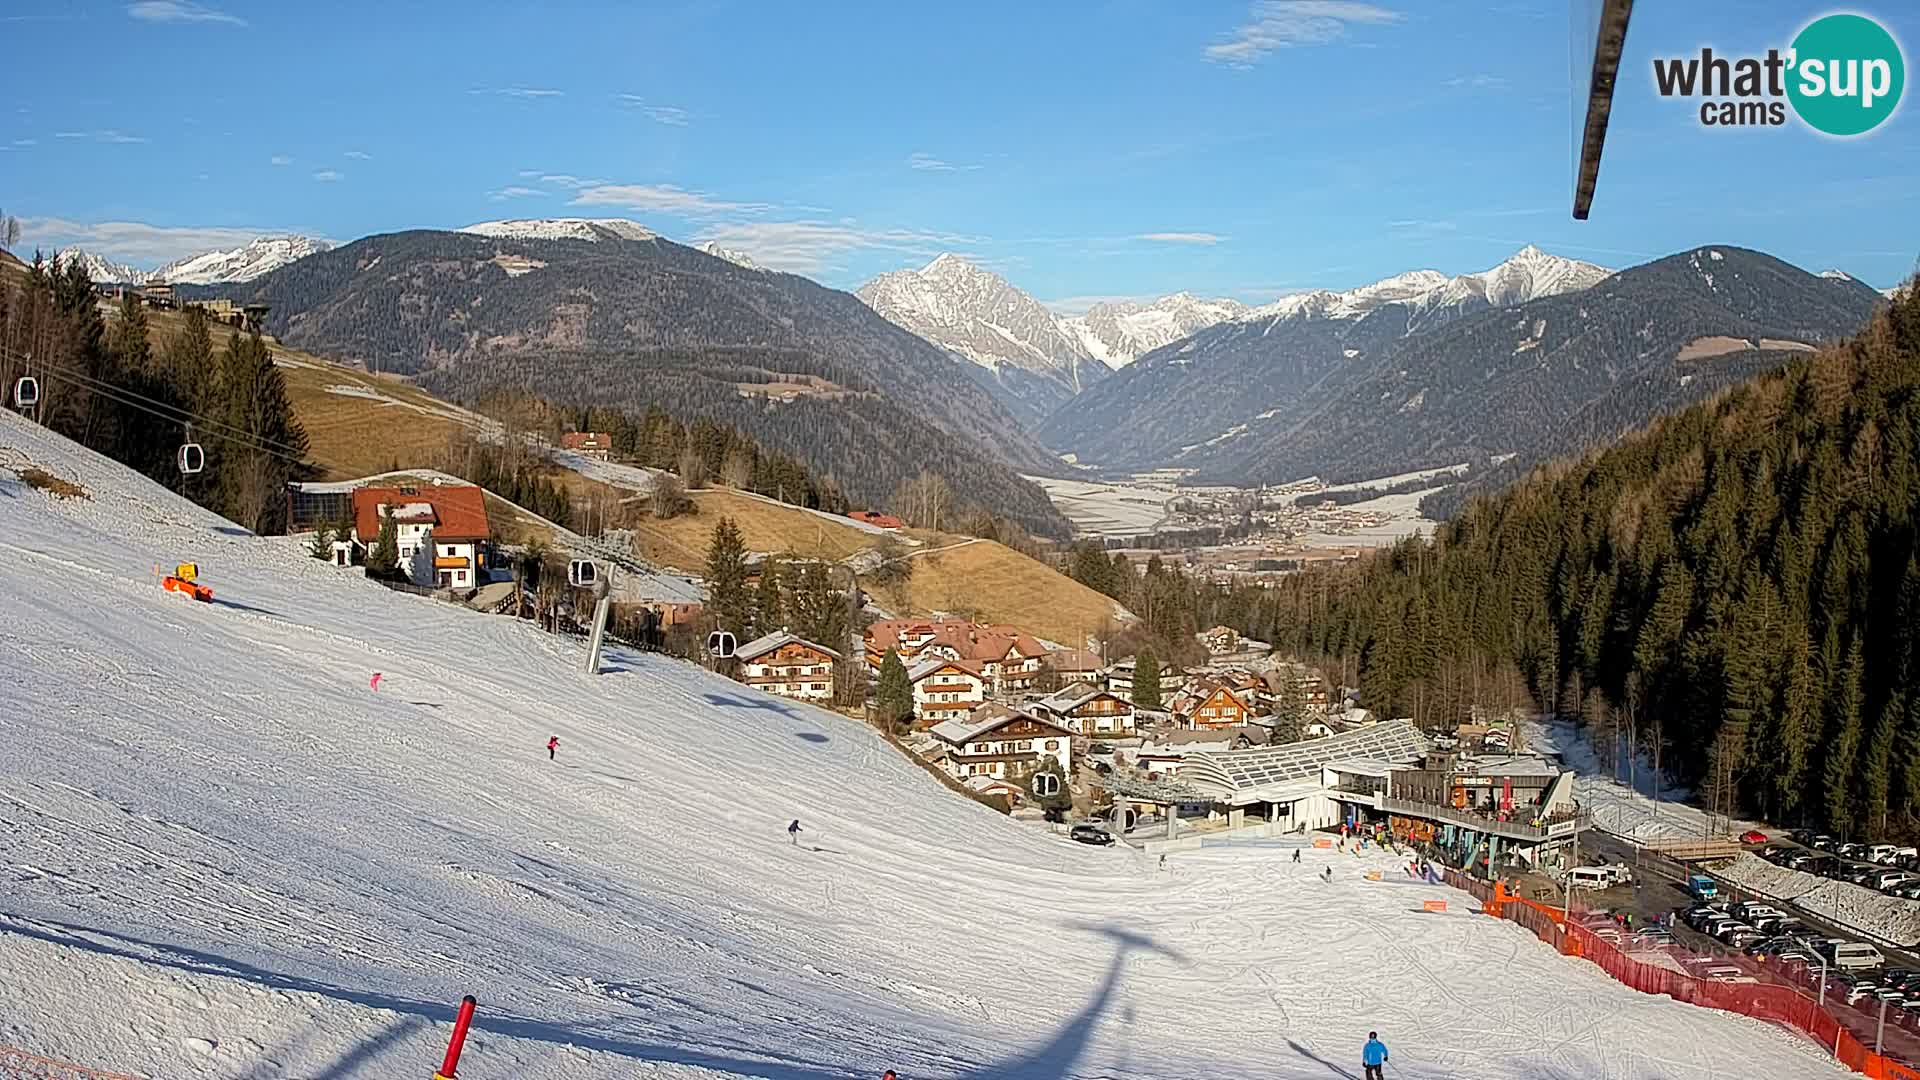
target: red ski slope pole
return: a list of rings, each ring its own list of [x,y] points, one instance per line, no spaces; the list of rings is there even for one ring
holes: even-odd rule
[[[434,1080],[456,1080],[457,1076],[456,1070],[477,1002],[471,994],[463,998],[456,1018],[446,1054],[440,1069],[436,1072]]]

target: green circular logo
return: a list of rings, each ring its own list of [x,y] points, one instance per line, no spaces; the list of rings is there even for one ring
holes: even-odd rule
[[[1798,116],[1812,128],[1832,136],[1849,137],[1872,131],[1895,112],[1904,88],[1904,60],[1899,44],[1885,28],[1870,18],[1854,14],[1830,14],[1814,21],[1801,30],[1792,43],[1792,66],[1788,79],[1788,96]]]

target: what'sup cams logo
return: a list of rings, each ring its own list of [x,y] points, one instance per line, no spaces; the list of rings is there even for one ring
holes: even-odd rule
[[[1663,98],[1698,98],[1700,124],[1710,127],[1783,126],[1790,110],[1806,125],[1826,135],[1847,138],[1872,132],[1895,113],[1904,89],[1905,62],[1899,43],[1881,23],[1860,14],[1840,13],[1823,16],[1803,27],[1786,50],[1769,49],[1764,56],[1723,57],[1704,47],[1698,56],[1654,58],[1655,87]]]

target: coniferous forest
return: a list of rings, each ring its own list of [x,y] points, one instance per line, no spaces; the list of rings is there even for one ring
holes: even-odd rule
[[[1329,678],[1358,685],[1367,708],[1438,730],[1468,719],[1472,706],[1535,708],[1579,719],[1598,748],[1624,762],[1628,746],[1701,794],[1711,810],[1863,836],[1920,835],[1920,571],[1915,512],[1920,496],[1920,302],[1910,290],[1858,335],[1661,420],[1610,449],[1538,469],[1504,493],[1471,501],[1430,540],[1411,539],[1353,565],[1309,569],[1270,588],[1217,589],[1155,558],[1142,573],[1091,544],[1074,545],[1062,567],[1072,576],[1128,604],[1163,647],[1188,648],[1192,632],[1220,621],[1325,666]]]
[[[1507,664],[1517,666],[1541,706],[1581,718],[1602,748],[1627,736],[1722,812],[1751,812],[1776,822],[1821,825],[1849,835],[1912,834],[1920,824],[1920,566],[1914,509],[1920,496],[1920,303],[1911,290],[1858,336],[1666,418],[1609,450],[1538,471],[1502,495],[1472,502],[1429,542],[1409,541],[1356,567],[1298,574],[1257,604],[1250,627],[1286,648],[1356,669],[1366,703],[1378,711],[1438,725],[1462,719],[1477,686]]]
[[[33,375],[41,393],[35,415],[49,428],[122,463],[259,534],[281,532],[286,528],[286,482],[303,476],[307,441],[289,402],[283,380],[260,336],[231,331],[217,348],[212,326],[201,311],[189,309],[178,331],[156,341],[139,300],[127,296],[111,325],[102,317],[92,282],[77,259],[56,266],[37,257],[29,268],[0,278],[0,373],[9,396],[17,378]],[[201,447],[200,470],[184,473],[177,455],[188,442]]]

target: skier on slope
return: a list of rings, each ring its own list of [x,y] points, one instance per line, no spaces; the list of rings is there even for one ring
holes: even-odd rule
[[[1292,863],[1298,865],[1301,861],[1301,852],[1299,848],[1295,848],[1292,853]]]
[[[546,746],[549,753],[549,757],[550,761],[554,760],[558,745],[559,745],[559,740],[557,736],[550,736]]]
[[[1388,1048],[1379,1040],[1377,1032],[1370,1031],[1367,1041],[1363,1048],[1363,1064],[1365,1071],[1365,1080],[1383,1080],[1382,1066],[1388,1061]]]
[[[801,829],[800,822],[796,819],[790,823],[788,831],[791,843],[797,846],[797,837]]]

